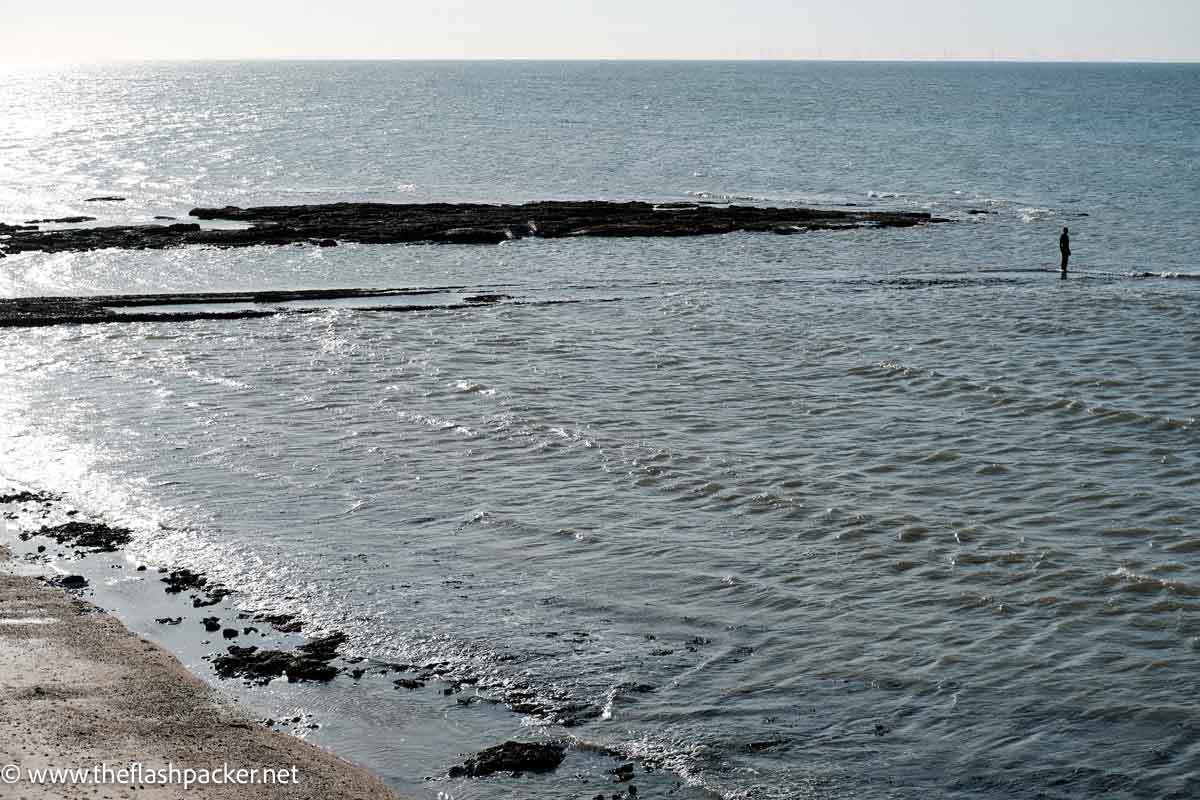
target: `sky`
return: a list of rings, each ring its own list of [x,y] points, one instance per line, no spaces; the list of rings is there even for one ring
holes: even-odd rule
[[[181,4],[154,0],[57,0],[42,3],[0,0],[0,61],[102,61],[158,59],[352,58],[373,59],[828,59],[846,60],[971,59],[1126,61],[1200,61],[1200,0],[759,0],[381,0],[344,0],[322,3],[287,0],[211,0]]]

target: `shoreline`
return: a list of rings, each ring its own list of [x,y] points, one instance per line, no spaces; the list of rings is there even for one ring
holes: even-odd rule
[[[8,751],[0,745],[0,765],[20,764],[21,750],[50,754],[31,768],[91,768],[99,763],[117,769],[139,760],[148,770],[171,764],[200,769],[197,750],[159,757],[164,748],[209,739],[208,727],[252,743],[265,737],[265,749],[292,757],[286,765],[312,762],[322,771],[311,795],[287,785],[254,793],[187,794],[199,798],[279,797],[384,800],[423,796],[428,781],[461,783],[500,772],[520,776],[555,772],[564,759],[575,772],[622,785],[621,800],[634,800],[634,764],[643,764],[642,788],[663,787],[672,774],[655,761],[610,748],[568,731],[600,718],[601,708],[555,693],[544,695],[523,682],[488,671],[464,671],[447,661],[402,663],[340,650],[350,642],[343,630],[312,628],[305,620],[275,605],[242,605],[238,591],[187,567],[152,566],[128,557],[133,531],[80,512],[63,496],[14,485],[0,497],[0,674],[13,673],[28,678],[16,689],[0,681],[0,703],[9,703],[6,720],[23,719],[21,704],[30,702],[37,687],[58,701],[77,696],[63,686],[80,686],[101,719],[120,717],[120,703],[130,697],[151,697],[165,685],[179,684],[180,690],[134,712],[150,744],[131,748],[138,757],[81,746],[68,750],[51,742],[14,740]],[[412,752],[358,750],[333,705],[316,699],[328,691],[349,693],[363,703],[399,701],[402,717],[369,718],[370,735],[405,740],[434,720],[471,709],[475,715],[470,732],[460,723],[417,747],[424,757],[413,761]],[[55,644],[63,653],[18,659],[21,637],[32,640],[49,631],[71,642],[94,640],[79,653]],[[106,686],[93,677],[124,672],[125,690],[94,698]],[[243,760],[215,759],[215,767],[263,768]],[[42,672],[68,677],[64,684],[41,681]],[[90,732],[105,741],[113,737],[102,726]],[[363,767],[337,757],[357,753]],[[239,754],[258,752],[241,745],[228,749]],[[524,730],[533,719],[537,730]]]
[[[68,592],[12,570],[8,549],[0,547],[0,674],[4,674],[0,694],[0,764],[21,770],[4,776],[22,798],[123,797],[135,787],[139,797],[237,800],[263,797],[362,800],[398,800],[398,796],[371,772],[293,736],[270,730],[249,718],[162,647],[136,635],[113,616]],[[27,769],[91,769],[111,768],[101,775],[102,787],[92,779],[70,779],[67,784],[33,783]],[[183,773],[167,774],[165,783],[145,773],[171,768],[196,771],[192,785],[185,788]],[[119,771],[135,763],[145,767],[141,782],[123,780]]]

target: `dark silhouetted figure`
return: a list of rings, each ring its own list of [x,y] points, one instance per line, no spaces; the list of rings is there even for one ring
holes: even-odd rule
[[[1064,227],[1059,239],[1059,245],[1061,256],[1061,273],[1064,278],[1068,270],[1068,263],[1071,253],[1070,246],[1069,231],[1067,227]]]

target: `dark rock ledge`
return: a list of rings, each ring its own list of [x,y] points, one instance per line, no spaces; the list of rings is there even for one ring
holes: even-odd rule
[[[346,289],[200,293],[172,293],[75,297],[61,296],[0,299],[0,327],[35,327],[64,324],[158,322],[184,322],[198,320],[263,318],[281,313],[281,308],[290,313],[317,313],[326,309],[318,307],[282,307],[275,305],[293,301],[356,298],[366,300],[404,295],[423,295],[452,290],[459,287],[445,287],[441,289]],[[434,305],[414,304],[372,306],[365,302],[361,310],[400,312],[476,308],[493,305],[508,297],[504,295],[480,295],[466,298],[463,303]],[[155,311],[154,306],[196,304],[196,311]],[[260,308],[225,310],[210,307],[233,303],[242,304],[259,304]],[[138,310],[119,313],[116,309],[132,307]]]
[[[579,236],[619,237],[712,235],[743,231],[788,234],[818,230],[841,230],[868,227],[904,227],[948,221],[926,213],[863,211],[671,203],[661,206],[645,202],[549,201],[519,205],[338,203],[319,205],[205,208],[192,209],[193,218],[250,223],[247,229],[202,229],[195,223],[103,227],[46,231],[7,226],[0,230],[0,255],[32,251],[53,252],[103,249],[158,249],[191,244],[230,247],[308,243],[327,247],[342,242],[379,244],[421,242],[429,243],[490,244],[527,237],[556,238]]]

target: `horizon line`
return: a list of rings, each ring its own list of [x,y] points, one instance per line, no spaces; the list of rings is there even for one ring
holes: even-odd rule
[[[264,56],[165,58],[57,59],[6,59],[0,55],[0,66],[26,65],[35,66],[96,65],[163,63],[185,64],[189,63],[298,62],[308,63],[331,62],[474,63],[782,63],[905,64],[1026,64],[1131,65],[1146,64],[1169,65],[1200,65],[1200,59],[1120,58],[1079,59],[1066,57],[937,57],[848,58],[820,57],[788,58],[732,57],[719,58],[694,56],[676,57],[661,56],[643,57],[522,57],[508,56],[490,57],[306,56]]]
[[[879,58],[840,58],[836,56],[805,56],[801,58],[757,58],[753,56],[725,58],[692,55],[680,56],[661,55],[645,56],[530,56],[516,55],[480,56],[308,55],[255,55],[179,58],[131,58],[75,59],[9,59],[0,54],[0,64],[21,64],[42,65],[65,64],[185,64],[217,64],[244,61],[399,61],[422,62],[485,62],[508,61],[539,62],[621,62],[696,61],[711,64],[735,64],[739,62],[774,62],[778,64],[820,64],[827,61],[836,64],[1179,64],[1200,64],[1200,55],[1193,59],[1147,58],[1071,58],[1067,56],[935,56],[883,56]]]

